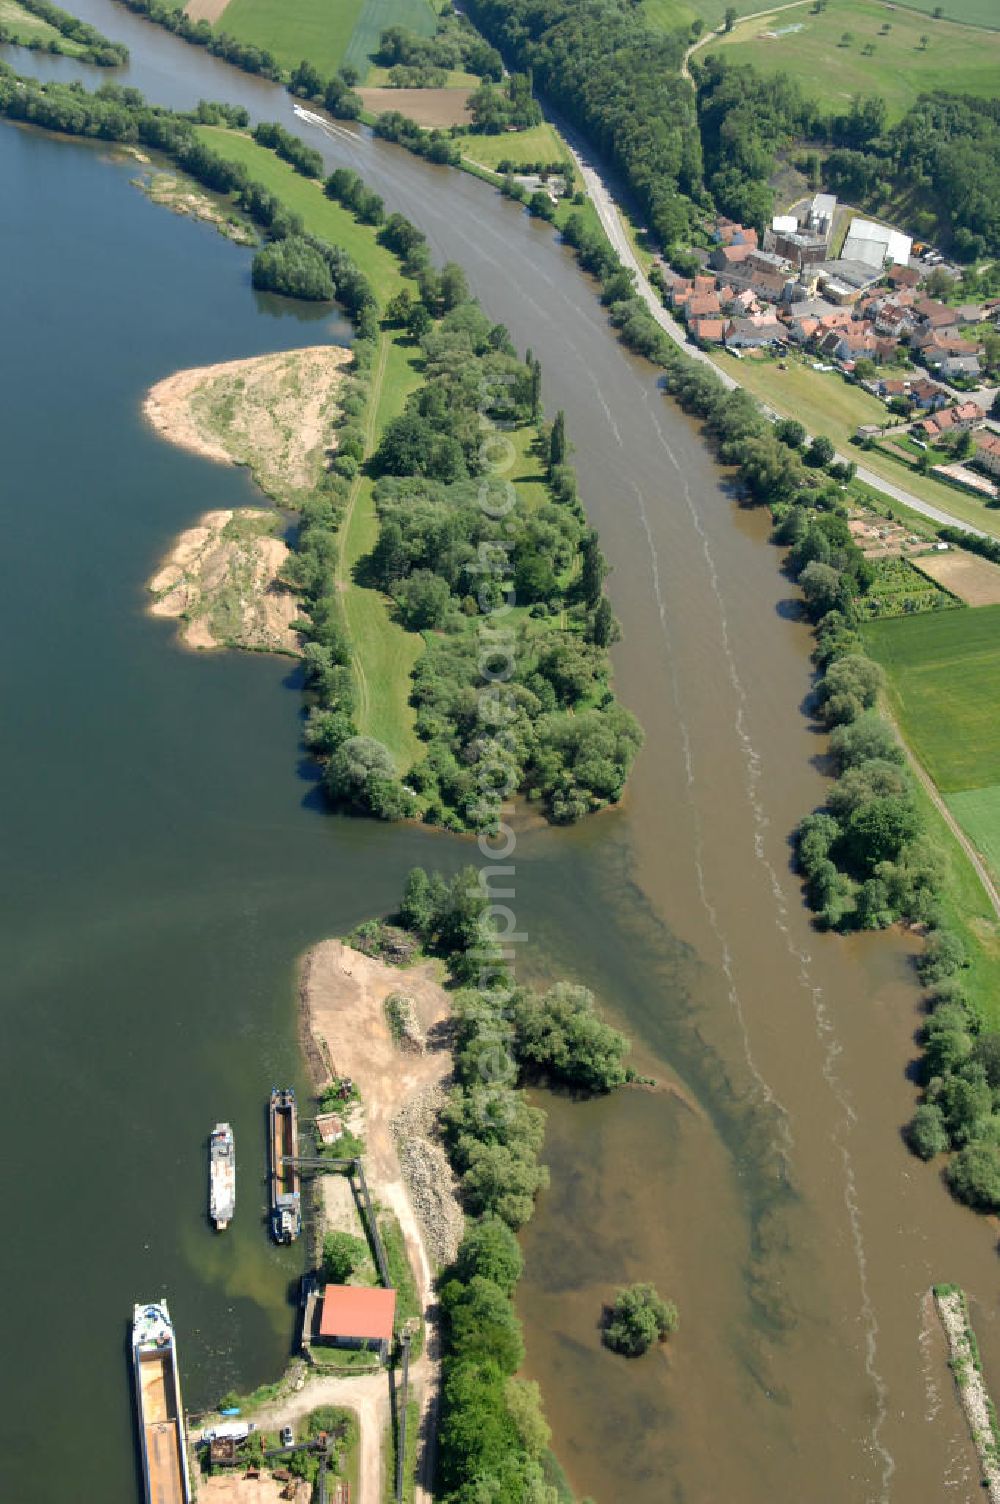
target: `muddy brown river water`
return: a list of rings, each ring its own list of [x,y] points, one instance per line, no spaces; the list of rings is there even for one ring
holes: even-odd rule
[[[460,260],[487,311],[541,358],[547,408],[564,407],[585,500],[613,569],[608,586],[625,635],[615,654],[617,689],[648,735],[623,808],[568,831],[533,829],[518,837],[516,910],[530,938],[524,971],[583,979],[635,1040],[637,1061],[661,1086],[587,1104],[545,1096],[552,1184],[525,1236],[528,1372],[543,1384],[556,1449],[575,1487],[601,1504],[974,1501],[979,1479],[926,1293],[934,1281],[967,1288],[989,1378],[1000,1385],[997,1228],[957,1206],[899,1137],[916,1097],[909,1074],[919,1016],[910,941],[896,935],[843,940],[814,933],[789,866],[788,831],[823,796],[822,745],[800,708],[810,686],[809,642],[761,515],[740,510],[696,430],[659,392],[656,373],[617,345],[590,284],[550,233],[482,184],[337,126],[307,135],[332,164],[346,163],[427,231],[436,254]],[[98,153],[2,129],[5,243],[19,270],[3,284],[5,486],[16,558],[46,561],[44,610],[33,571],[15,568],[5,597],[9,752],[4,786],[15,792],[6,841],[8,1058],[36,1117],[36,1166],[61,1169],[25,1180],[8,1159],[7,1363],[0,1387],[0,1476],[12,1501],[52,1501],[64,1466],[45,1452],[45,1417],[63,1413],[87,1498],[131,1499],[131,1464],[110,1463],[130,1432],[121,1324],[133,1298],[166,1288],[177,1306],[189,1404],[268,1377],[285,1352],[295,1263],[264,1244],[250,1208],[229,1267],[214,1241],[189,1231],[200,1211],[200,1137],[226,1104],[250,1144],[273,1073],[294,1074],[293,965],[304,944],[390,905],[413,861],[453,867],[470,855],[462,841],[324,817],[295,768],[296,686],[275,662],[187,659],[140,612],[139,586],[171,533],[208,505],[241,504],[250,483],[161,446],[135,416],[145,385],[177,367],[347,334],[340,323],[297,322],[283,305],[252,299],[246,254],[144,202]],[[164,104],[221,96],[294,127],[289,99],[101,0],[81,0],[75,9],[133,49],[127,79]],[[596,1322],[617,1282],[651,1278],[680,1305],[681,1329],[668,1348],[632,1364],[601,1351]],[[93,70],[16,54],[19,67],[93,79]],[[101,376],[91,383],[81,352],[100,344]]]

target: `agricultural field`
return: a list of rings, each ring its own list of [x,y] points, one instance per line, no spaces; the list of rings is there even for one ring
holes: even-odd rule
[[[1000,65],[1000,34],[888,6],[877,0],[837,0],[817,15],[807,0],[802,4],[737,24],[731,35],[714,41],[704,50],[740,62],[750,63],[763,73],[785,72],[798,80],[810,96],[834,113],[846,109],[854,95],[879,94],[886,102],[890,123],[900,118],[922,92],[943,88],[989,98],[995,96]]]
[[[358,18],[343,55],[339,60],[356,67],[362,81],[371,65],[372,56],[377,50],[382,31],[394,25],[402,26],[423,36],[432,36],[437,28],[438,10],[427,0],[363,0]]]
[[[1000,606],[971,608],[869,624],[863,630],[868,650],[885,668],[894,705],[908,742],[942,793],[948,795],[1000,784],[1000,653]]]
[[[944,0],[943,8],[946,19],[966,24],[995,29],[1000,29],[1000,15],[995,0]],[[941,0],[900,0],[899,8],[912,11],[931,16]]]
[[[230,0],[214,13],[215,26],[242,41],[270,51],[284,68],[291,69],[307,58],[324,77],[331,76],[345,61],[354,64],[363,80],[383,29],[397,23],[427,36],[434,33],[437,17],[428,0]]]
[[[365,271],[372,282],[379,300],[383,304],[404,286],[396,259],[377,243],[372,229],[358,224],[350,212],[327,198],[318,182],[301,176],[269,150],[260,146],[247,136],[219,127],[198,127],[200,138],[227,159],[244,163],[253,178],[277,194],[289,208],[301,214],[309,231],[344,248]]]
[[[971,606],[1000,605],[1000,566],[976,554],[953,548],[945,552],[926,555],[913,560],[915,568]]]
[[[949,795],[946,801],[951,811],[1000,883],[1000,783],[987,787],[973,789]]]

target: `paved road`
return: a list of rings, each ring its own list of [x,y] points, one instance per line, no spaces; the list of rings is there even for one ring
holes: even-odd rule
[[[738,389],[741,384],[727,372],[720,369],[705,352],[692,345],[665,307],[659,295],[649,282],[625,231],[618,208],[601,173],[580,137],[561,122],[557,121],[578,166],[605,233],[623,264],[635,273],[637,294],[643,299],[657,323],[689,358],[699,360],[711,368],[728,390]],[[990,536],[987,532],[923,500],[903,488],[858,464],[857,476],[866,485],[939,525],[952,526],[979,536]],[[780,415],[761,404],[767,416],[773,420]],[[850,462],[855,456],[838,454],[837,459]]]

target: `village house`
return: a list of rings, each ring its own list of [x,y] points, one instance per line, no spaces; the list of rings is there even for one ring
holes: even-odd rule
[[[921,420],[914,426],[926,435],[932,441],[936,441],[947,434],[964,431],[971,431],[984,423],[985,419],[982,409],[972,402],[966,402],[955,407],[942,410],[934,416]]]
[[[923,328],[931,330],[942,330],[956,327],[958,323],[958,314],[956,309],[932,299],[924,299],[917,302],[914,306],[914,311],[920,321]]]
[[[920,408],[927,411],[933,411],[947,405],[948,395],[943,388],[926,378],[922,378],[911,384],[909,392],[910,399]]]
[[[966,355],[948,355],[942,360],[938,369],[943,379],[951,381],[956,379],[979,380],[982,374],[981,365],[978,355],[974,353]]]
[[[870,330],[834,329],[823,335],[819,345],[820,352],[842,363],[853,362],[864,357],[871,358],[877,354],[878,342]]]
[[[787,336],[785,328],[775,317],[766,315],[759,315],[752,318],[738,319],[731,321],[726,331],[725,338],[726,347],[730,349],[746,349],[763,348],[786,342]]]
[[[722,317],[699,317],[689,321],[689,330],[692,336],[699,341],[706,343],[723,343],[725,335],[726,323]]]
[[[718,317],[720,313],[720,301],[718,296],[714,291],[706,294],[695,294],[686,301],[683,310],[684,319],[688,324],[697,319],[711,317]]]
[[[709,257],[709,266],[720,272],[725,272],[742,265],[753,252],[755,248],[747,243],[740,242],[728,245],[720,245],[713,250]]]
[[[913,289],[917,287],[921,279],[921,271],[907,265],[895,264],[887,271],[887,280],[892,288],[902,288]]]
[[[974,440],[976,448],[973,458],[973,462],[992,475],[1000,476],[1000,437],[991,432],[981,432],[976,435]]]
[[[739,223],[720,216],[716,221],[711,233],[713,240],[723,245],[740,244],[745,244],[755,247],[759,244],[756,229],[752,227],[745,227]]]

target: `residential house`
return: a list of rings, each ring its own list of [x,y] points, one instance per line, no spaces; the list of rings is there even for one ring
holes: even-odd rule
[[[915,325],[912,312],[894,300],[884,302],[871,308],[870,313],[871,321],[876,333],[897,340],[910,333]]]
[[[909,389],[909,383],[903,379],[891,379],[879,378],[869,384],[873,391],[887,401],[898,399],[913,398]]]
[[[723,318],[699,317],[689,321],[689,331],[694,338],[705,343],[723,343],[725,338],[726,322]]]
[[[819,348],[821,352],[843,363],[852,363],[863,357],[873,358],[877,351],[877,342],[870,330],[832,329],[822,337]]]
[[[683,313],[686,322],[690,324],[692,320],[708,317],[718,317],[721,310],[719,297],[716,292],[712,291],[708,293],[692,295],[684,304]]]
[[[716,242],[724,245],[739,244],[746,244],[756,247],[758,243],[758,239],[756,229],[752,227],[745,227],[739,223],[720,216],[716,221],[712,231],[712,237]]]
[[[909,395],[911,400],[921,409],[932,412],[947,405],[948,395],[943,388],[926,378],[922,378],[910,385]]]
[[[973,353],[968,355],[948,355],[941,363],[939,369],[941,376],[946,380],[964,379],[976,381],[982,376],[981,365],[978,355]]]
[[[989,313],[984,305],[967,304],[959,306],[957,310],[958,322],[960,326],[976,325],[986,321]]]
[[[936,330],[943,330],[955,327],[959,323],[957,310],[936,300],[924,298],[915,304],[914,310],[922,325],[925,329]]]
[[[818,319],[806,315],[801,317],[788,318],[787,325],[789,338],[796,343],[806,345],[821,327]]]
[[[686,279],[679,279],[672,284],[668,290],[669,299],[672,308],[679,309],[694,295],[694,282]]]
[[[917,269],[906,265],[896,264],[891,267],[887,274],[887,279],[892,288],[903,288],[912,289],[917,287],[921,279],[921,272]]]
[[[693,287],[695,294],[705,294],[710,293],[716,290],[717,284],[715,276],[708,273],[705,273],[696,275],[693,281]]]
[[[720,272],[726,272],[742,265],[753,252],[755,248],[746,243],[735,243],[730,245],[720,245],[713,250],[709,258],[709,266]]]
[[[918,427],[933,441],[947,434],[964,431],[970,431],[983,425],[985,418],[983,411],[975,402],[965,402],[954,407],[942,410],[932,417],[920,420]]]
[[[1000,438],[997,434],[990,432],[981,432],[975,436],[976,449],[972,461],[991,474],[1000,477]]]
[[[725,345],[731,349],[744,349],[763,348],[786,342],[787,332],[784,327],[774,316],[759,315],[753,318],[737,319],[730,322],[725,335]]]

